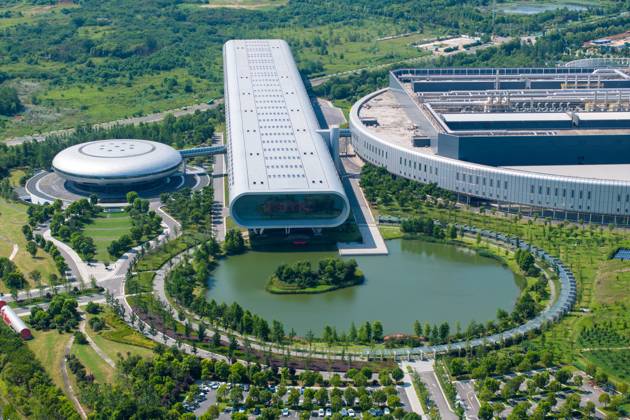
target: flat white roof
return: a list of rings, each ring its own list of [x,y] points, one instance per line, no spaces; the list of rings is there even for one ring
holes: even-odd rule
[[[630,112],[578,112],[576,114],[580,120],[605,120],[603,121],[612,120],[630,120]]]
[[[225,93],[227,101],[229,140],[228,147],[232,166],[232,180],[241,192],[344,191],[340,181],[327,146],[322,136],[317,132],[319,126],[307,93],[289,47],[284,40],[230,40],[224,46]]]
[[[513,121],[571,121],[571,117],[567,113],[561,112],[554,113],[456,113],[458,114],[447,113],[441,114],[445,122],[489,122],[504,121],[508,122]]]
[[[599,165],[548,165],[526,166],[510,166],[504,168],[544,174],[565,176],[579,178],[606,180],[623,181],[630,181],[630,164],[603,164]]]

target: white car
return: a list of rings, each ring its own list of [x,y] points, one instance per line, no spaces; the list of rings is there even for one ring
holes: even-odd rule
[[[332,416],[332,410],[330,408],[326,408],[325,414],[327,418],[328,417]]]
[[[385,407],[384,410],[384,415],[389,415],[390,413],[390,409],[387,407]]]
[[[348,416],[351,417],[355,417],[355,412],[351,407],[348,411]]]
[[[318,415],[319,417],[323,417],[325,416],[325,412],[323,408],[320,408],[318,411]]]
[[[283,408],[282,412],[282,416],[284,417],[288,417],[290,414],[290,412],[288,408]]]

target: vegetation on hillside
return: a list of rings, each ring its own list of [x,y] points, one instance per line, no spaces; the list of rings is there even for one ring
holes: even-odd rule
[[[0,323],[0,380],[0,396],[3,401],[3,417],[8,418],[21,417],[41,419],[80,419],[69,400],[56,388],[36,357],[26,346],[22,339],[18,336],[8,327]]]

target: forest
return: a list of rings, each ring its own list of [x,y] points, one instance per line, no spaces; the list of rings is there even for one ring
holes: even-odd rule
[[[47,13],[29,13],[37,1],[4,3],[0,10],[0,82],[17,90],[23,107],[30,111],[24,121],[0,119],[0,132],[15,133],[36,129],[69,127],[82,122],[91,123],[168,109],[221,96],[222,86],[221,46],[231,38],[285,38],[289,43],[305,76],[315,76],[340,71],[387,64],[423,55],[411,46],[413,40],[457,34],[515,36],[543,33],[549,29],[569,27],[576,22],[588,22],[602,16],[614,16],[627,9],[627,2],[603,2],[586,10],[579,11],[562,8],[531,15],[493,14],[491,0],[411,0],[358,0],[324,1],[294,0],[276,7],[249,10],[245,8],[204,8],[198,0],[162,0],[147,2],[128,0],[48,2],[54,6]],[[349,91],[356,97],[359,86],[351,82],[328,85],[334,98],[346,97]],[[406,42],[385,37],[404,33],[418,34]],[[522,63],[526,57],[518,54],[510,58],[510,64]],[[574,31],[563,31],[573,46]],[[529,56],[527,64],[539,63],[545,57],[539,56],[534,63]],[[535,50],[545,50],[551,46],[544,43]],[[612,32],[618,27],[610,23],[606,30]],[[481,62],[486,55],[472,54]],[[560,44],[564,53],[568,45]]]

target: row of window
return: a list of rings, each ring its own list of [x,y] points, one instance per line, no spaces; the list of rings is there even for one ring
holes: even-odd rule
[[[492,178],[481,177],[477,175],[474,176],[470,174],[466,174],[458,172],[456,172],[456,180],[458,181],[467,182],[471,184],[479,185],[481,180],[481,186],[487,186],[489,183],[489,187],[494,188],[496,185],[496,188],[501,188],[501,180],[497,179],[496,181]],[[503,180],[503,188],[506,189],[508,188],[508,182]]]
[[[400,157],[400,164],[406,167],[413,168],[414,170],[418,170],[423,171],[426,173],[428,168],[428,173],[438,175],[438,167],[434,167],[430,165],[419,163],[410,159],[409,160],[405,158]]]

